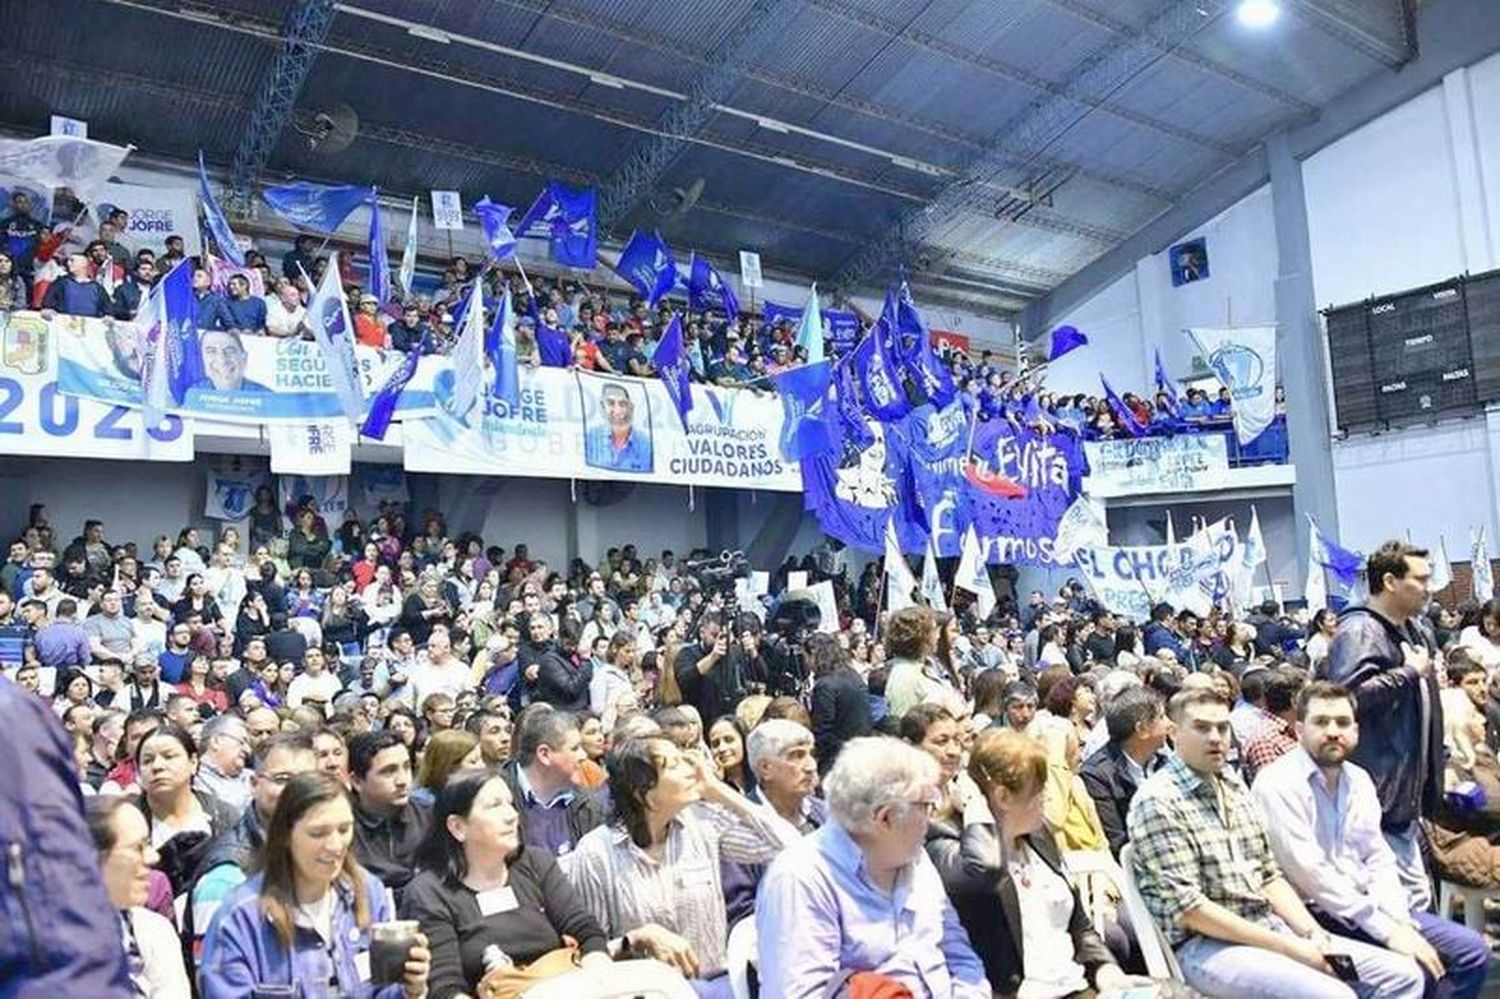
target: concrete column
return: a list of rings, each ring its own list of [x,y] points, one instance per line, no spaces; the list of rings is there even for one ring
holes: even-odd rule
[[[1330,397],[1325,338],[1316,308],[1311,269],[1310,241],[1301,164],[1293,155],[1285,131],[1265,141],[1270,176],[1279,264],[1275,293],[1279,376],[1286,390],[1291,459],[1298,475],[1293,495],[1297,566],[1306,566],[1309,539],[1304,515],[1311,514],[1331,537],[1338,536],[1338,507],[1330,438]]]

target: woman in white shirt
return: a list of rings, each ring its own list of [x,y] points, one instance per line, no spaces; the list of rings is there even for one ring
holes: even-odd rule
[[[192,995],[176,930],[163,916],[145,907],[150,887],[149,876],[157,857],[145,818],[130,800],[121,796],[93,796],[87,801],[88,824],[100,857],[103,879],[111,903],[119,910],[121,935],[134,995],[158,999],[187,999]]]
[[[1488,670],[1500,665],[1500,600],[1489,599],[1479,608],[1470,624],[1462,629],[1459,636],[1459,644],[1470,651],[1473,657]]]

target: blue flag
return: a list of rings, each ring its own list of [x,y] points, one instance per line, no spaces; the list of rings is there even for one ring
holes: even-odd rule
[[[1138,436],[1146,430],[1137,420],[1134,414],[1112,388],[1105,377],[1101,373],[1100,377],[1106,399],[1111,408],[1128,434],[1133,437]]]
[[[631,235],[613,269],[640,293],[649,306],[654,306],[659,299],[670,291],[678,281],[675,261],[669,248],[657,233],[644,233],[638,230]]]
[[[492,260],[499,261],[514,255],[518,241],[507,224],[513,209],[509,206],[492,202],[486,195],[474,204],[474,209],[480,223],[488,255]]]
[[[725,312],[731,322],[739,314],[739,303],[733,291],[714,266],[705,258],[694,252],[691,258],[687,287],[690,307],[696,310],[718,309]]]
[[[218,203],[208,181],[203,154],[200,149],[198,157],[200,186],[200,198],[203,208],[205,221],[210,232],[218,246],[220,253],[238,267],[243,267],[245,263],[244,253],[239,247],[228,221]]]
[[[930,332],[912,300],[908,285],[902,281],[897,298],[894,328],[897,333],[897,342],[902,343],[908,335],[914,338],[910,348],[903,353],[903,365],[914,384],[921,388],[929,401],[939,408],[947,406],[956,396],[958,391],[948,367],[937,355],[932,346]]]
[[[193,294],[191,261],[185,260],[179,262],[148,294],[139,311],[137,321],[146,331],[141,368],[141,379],[146,425],[152,428],[159,423],[169,405],[182,403],[188,390],[203,374],[196,330],[197,320],[197,301]]]
[[[359,430],[360,435],[377,440],[383,440],[393,419],[401,395],[407,385],[415,375],[421,355],[420,349],[412,349],[406,353],[401,364],[396,367],[374,397],[364,421]]]
[[[593,188],[573,189],[557,181],[550,181],[522,218],[515,230],[515,236],[522,237],[540,236],[548,239],[553,261],[570,267],[591,269],[597,266],[596,192]]]
[[[378,199],[372,198],[370,205],[371,215],[369,234],[370,273],[369,280],[370,292],[382,307],[394,296],[386,244]]]
[[[684,346],[683,333],[680,316],[674,313],[653,355],[653,362],[657,368],[659,376],[681,419],[684,430],[688,429],[688,414],[693,406],[690,382],[691,365]]]
[[[1168,374],[1162,360],[1159,348],[1156,348],[1154,357],[1156,386],[1158,391],[1166,394],[1171,415],[1175,418],[1177,415],[1180,401],[1175,385]]]
[[[298,228],[331,235],[353,211],[375,198],[374,188],[354,185],[329,186],[302,181],[297,181],[264,190],[261,196],[281,217]]]
[[[823,313],[823,319],[833,353],[837,356],[842,356],[848,353],[858,339],[861,329],[859,318],[855,313],[835,310],[825,309]]]
[[[536,303],[536,298],[532,296],[530,310],[532,316],[541,366],[567,368],[572,362],[571,346],[568,335],[563,331],[546,324],[543,320]]]
[[[1359,571],[1364,567],[1364,558],[1360,555],[1342,547],[1332,540],[1314,522],[1314,529],[1322,550],[1320,563],[1336,577],[1340,583],[1347,587],[1352,586],[1357,582]]]
[[[494,320],[485,338],[485,350],[496,370],[495,379],[495,395],[508,406],[508,415],[517,415],[520,405],[518,358],[515,323],[510,292],[508,286],[497,309]]]
[[[800,323],[802,313],[801,309],[766,300],[762,308],[763,321],[766,326],[771,326],[784,320],[794,325]]]
[[[1054,361],[1071,351],[1088,344],[1088,337],[1069,324],[1059,327],[1052,332],[1048,361]]]
[[[894,350],[889,342],[890,330],[883,316],[854,350],[852,358],[867,412],[884,424],[901,418],[911,409],[896,365],[892,356]]]
[[[845,441],[861,449],[869,446],[875,439],[860,405],[854,382],[852,362],[847,359],[839,363],[836,377],[832,387],[835,408],[839,423],[841,435]]]
[[[822,404],[826,397],[831,380],[831,362],[824,360],[795,367],[769,376],[783,403],[784,420],[780,443],[782,456],[788,461],[801,461],[807,458],[832,451],[839,442],[836,425],[825,419]]]

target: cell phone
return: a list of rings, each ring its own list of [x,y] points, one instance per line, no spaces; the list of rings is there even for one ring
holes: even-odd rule
[[[1324,959],[1339,980],[1348,983],[1361,981],[1356,965],[1348,954],[1330,953],[1324,955]]]

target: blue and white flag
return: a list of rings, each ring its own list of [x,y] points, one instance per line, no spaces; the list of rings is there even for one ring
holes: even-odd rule
[[[724,311],[731,323],[739,314],[739,305],[736,295],[720,273],[707,259],[694,252],[691,257],[687,286],[690,307],[696,310],[718,309]]]
[[[1156,387],[1159,392],[1166,394],[1170,413],[1175,418],[1178,414],[1180,401],[1176,387],[1169,375],[1163,362],[1159,348],[1156,348],[1154,358]]]
[[[648,306],[653,306],[677,284],[677,273],[675,261],[670,250],[657,232],[647,233],[637,230],[632,235],[620,254],[614,268],[617,274],[635,288],[646,301]]]
[[[1275,418],[1276,346],[1276,328],[1272,325],[1225,328],[1192,328],[1188,333],[1205,361],[1223,385],[1229,389],[1232,399],[1231,415],[1239,444],[1248,445],[1271,425]]]
[[[1140,436],[1147,429],[1139,423],[1134,414],[1119,396],[1115,392],[1105,377],[1101,373],[1100,378],[1106,399],[1127,434],[1132,437]]]
[[[378,198],[372,198],[370,204],[371,214],[369,232],[369,254],[370,260],[369,283],[370,292],[382,308],[393,296],[394,292],[392,287],[387,248],[383,228]]]
[[[593,188],[573,189],[557,181],[549,181],[514,230],[517,237],[543,237],[549,240],[551,257],[554,261],[569,267],[592,269],[597,266],[596,192]]]
[[[852,362],[846,359],[839,363],[832,388],[834,404],[838,419],[841,435],[845,441],[860,449],[867,447],[874,441],[874,435],[869,427],[859,401],[854,383]]]
[[[683,334],[680,316],[674,313],[653,355],[653,360],[663,385],[681,419],[684,430],[688,429],[688,414],[693,406],[690,384],[691,365],[684,347]]]
[[[517,340],[511,294],[507,286],[485,340],[486,353],[495,368],[495,395],[507,405],[509,415],[518,413],[520,405]]]
[[[1336,580],[1346,589],[1354,586],[1357,582],[1359,573],[1364,565],[1364,558],[1359,554],[1344,548],[1322,531],[1315,521],[1309,516],[1313,531],[1313,538],[1318,554],[1318,560],[1324,568],[1333,573]]]
[[[184,362],[190,344],[196,343],[196,303],[191,284],[193,266],[189,260],[182,260],[149,292],[139,311],[135,325],[145,333],[141,373],[142,391],[145,427],[154,427],[160,423],[170,405],[182,403],[188,387],[193,383],[194,374]]]
[[[929,330],[916,307],[907,284],[903,280],[897,296],[893,328],[896,332],[896,342],[902,345],[908,336],[913,338],[911,346],[902,352],[902,364],[914,384],[920,388],[929,401],[938,408],[946,407],[956,396],[958,391],[950,371],[933,349]]]
[[[369,411],[359,431],[360,435],[377,440],[383,440],[393,419],[402,393],[415,374],[421,357],[420,349],[413,349],[406,352],[403,362],[395,368],[373,398]]]
[[[923,571],[920,583],[920,593],[931,609],[938,611],[947,611],[947,606],[943,591],[941,577],[938,569],[936,553],[930,535],[924,552]]]
[[[450,355],[453,368],[452,416],[464,422],[482,399],[486,339],[483,312],[481,282],[475,281],[467,301],[459,336]]]
[[[886,609],[893,613],[915,605],[913,593],[918,587],[918,582],[905,559],[898,538],[895,517],[888,519],[885,534],[883,566],[887,584]]]
[[[122,147],[75,136],[50,135],[29,139],[0,139],[0,176],[24,179],[48,189],[67,186],[85,200],[92,200],[97,188],[105,183],[135,147],[129,146]]]
[[[976,598],[976,610],[979,621],[987,620],[998,602],[989,575],[986,559],[974,528],[971,524],[963,533],[960,562],[955,575],[955,588],[967,591]]]
[[[825,418],[822,403],[827,395],[831,377],[831,362],[823,360],[787,369],[770,376],[782,403],[785,416],[780,444],[783,458],[790,462],[798,462],[810,457],[832,451],[839,443],[837,427]]]
[[[350,214],[363,205],[374,200],[375,192],[373,187],[352,185],[331,186],[302,181],[296,181],[264,190],[262,196],[266,203],[284,219],[298,228],[328,234],[333,234]]]
[[[305,323],[312,331],[321,353],[341,409],[350,423],[356,426],[360,423],[363,409],[360,378],[354,348],[354,330],[337,267],[330,264],[307,306]],[[304,279],[311,283],[304,271]]]
[[[245,267],[245,257],[217,200],[208,181],[203,153],[200,149],[198,157],[200,188],[200,199],[203,209],[205,222],[218,247],[221,254],[238,267]]]
[[[1471,566],[1472,580],[1472,594],[1475,601],[1486,602],[1494,598],[1494,584],[1492,564],[1488,554],[1486,532],[1482,526],[1478,531],[1472,534]]]
[[[1453,576],[1451,564],[1446,548],[1446,542],[1444,537],[1440,535],[1439,543],[1432,553],[1431,564],[1431,575],[1429,583],[1429,592],[1435,594],[1447,588],[1453,581]]]
[[[495,261],[503,260],[514,255],[517,244],[517,238],[507,224],[513,209],[509,206],[492,202],[486,195],[474,204],[474,210],[480,222],[488,256]]]
[[[414,196],[409,219],[406,240],[399,267],[398,276],[402,295],[407,298],[412,297],[412,284],[415,275],[418,245],[418,223],[419,199]]]
[[[795,345],[802,349],[809,364],[823,362],[825,355],[825,335],[816,284],[812,284],[809,297],[802,311],[795,337]]]
[[[892,355],[894,351],[889,342],[890,330],[883,316],[856,348],[852,356],[866,410],[880,422],[892,422],[906,415],[911,408]]]

